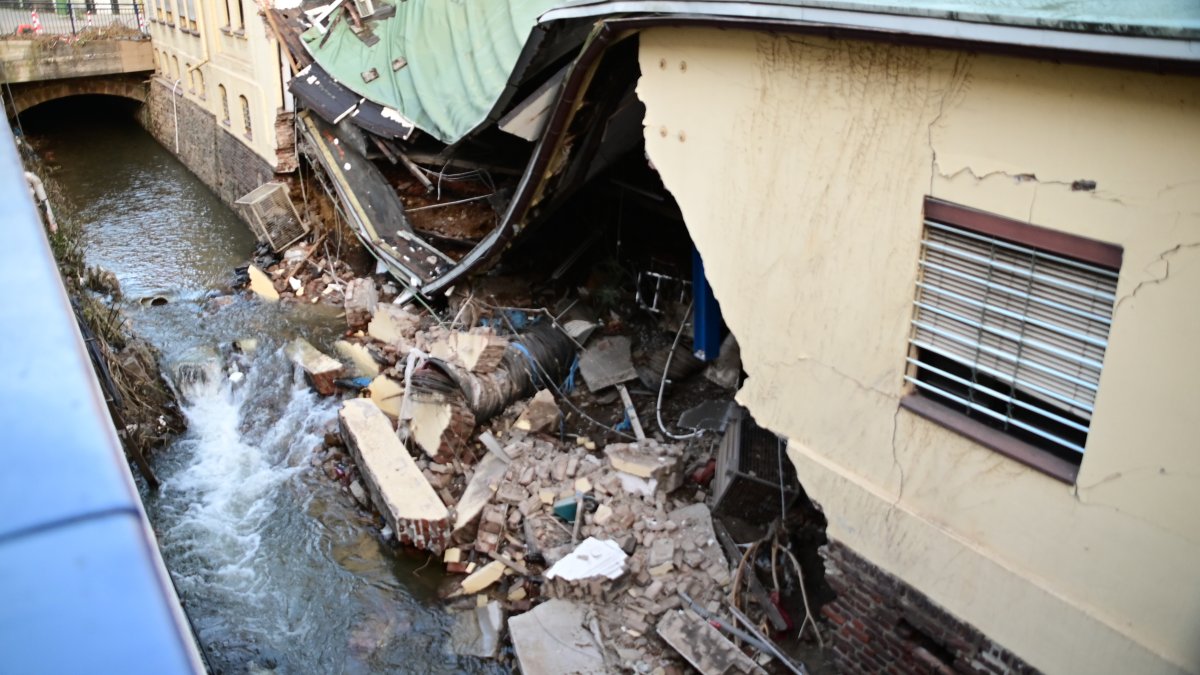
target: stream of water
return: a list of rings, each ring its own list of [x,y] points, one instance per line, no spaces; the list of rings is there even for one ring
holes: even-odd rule
[[[357,508],[347,492],[309,462],[336,413],[336,403],[316,397],[295,375],[280,348],[298,334],[326,346],[345,325],[335,314],[305,306],[284,308],[241,297],[229,304],[213,303],[207,296],[231,282],[234,267],[245,262],[255,245],[247,227],[202,184],[133,121],[129,108],[105,108],[102,99],[80,98],[38,108],[24,115],[25,130],[52,170],[48,179],[62,193],[55,210],[85,227],[87,260],[115,272],[122,285],[133,330],[159,347],[167,364],[199,362],[210,377],[184,390],[188,431],[154,457],[154,468],[164,485],[156,494],[143,490],[143,499],[168,565],[213,673],[485,672],[495,670],[490,664],[454,656],[449,647],[449,620],[435,597],[440,564],[421,569],[426,559],[394,555],[380,540],[375,520]],[[235,357],[228,350],[232,340],[257,339],[257,349]],[[171,300],[163,306],[146,306],[136,299],[159,294]],[[238,383],[226,377],[232,368],[243,374]]]

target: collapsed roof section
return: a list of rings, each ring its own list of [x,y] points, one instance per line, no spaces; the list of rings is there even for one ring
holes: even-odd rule
[[[288,49],[294,71],[291,89],[327,126],[310,117],[302,124],[307,154],[325,169],[334,195],[364,244],[412,293],[433,294],[494,260],[514,236],[546,220],[580,188],[642,140],[642,107],[635,93],[637,34],[645,28],[668,25],[708,25],[770,31],[802,32],[1014,51],[1138,67],[1196,70],[1200,65],[1200,14],[1191,3],[1163,0],[1155,19],[1123,24],[1124,15],[1098,16],[1056,10],[1042,0],[991,0],[899,5],[853,0],[763,0],[744,2],[716,0],[405,0],[394,5],[362,0],[339,0],[300,11],[272,9],[267,16]],[[463,193],[447,198],[440,188],[448,168],[480,176],[490,194]],[[404,168],[429,190],[431,177],[440,185],[436,200],[413,199],[412,186],[389,178],[379,157]],[[461,200],[491,210],[486,231],[458,233],[456,206]],[[429,220],[419,231],[409,223],[416,210]]]
[[[304,46],[315,62],[343,87],[411,124],[443,143],[455,143],[482,123],[502,95],[539,15],[557,4],[555,0],[499,0],[452,2],[441,0],[410,0],[393,5],[360,0],[350,3],[335,0],[334,4],[308,11],[313,26],[301,35]],[[345,3],[350,12],[336,11]]]

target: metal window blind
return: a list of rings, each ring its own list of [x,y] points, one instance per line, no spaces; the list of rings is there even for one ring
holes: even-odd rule
[[[917,369],[905,377],[920,390],[940,396],[1000,423],[1005,428],[1023,430],[1059,447],[1080,453],[1085,451],[1076,434],[1071,441],[1060,431],[1065,427],[1087,436],[1114,307],[1117,272],[927,219],[917,287],[909,363]],[[931,353],[962,367],[952,372],[929,363]],[[921,370],[938,377],[918,377]]]

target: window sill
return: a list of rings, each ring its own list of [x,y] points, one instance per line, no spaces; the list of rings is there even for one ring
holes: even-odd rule
[[[936,402],[918,394],[910,394],[901,400],[901,407],[921,417],[931,421],[1007,457],[1069,485],[1074,485],[1079,470],[1078,466],[1010,436],[996,429],[951,410]]]
[[[233,31],[230,25],[224,25],[219,28],[220,32],[221,32],[227,35],[232,35]]]
[[[226,120],[222,120],[221,124],[226,127],[230,127],[231,123],[229,119],[224,119]]]

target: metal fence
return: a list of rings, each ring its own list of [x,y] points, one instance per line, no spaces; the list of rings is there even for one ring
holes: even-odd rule
[[[135,38],[147,36],[145,6],[139,2],[81,1],[73,0],[0,0],[0,35],[6,38],[18,37],[31,38],[42,35],[49,36],[85,36],[93,32],[97,36]]]

